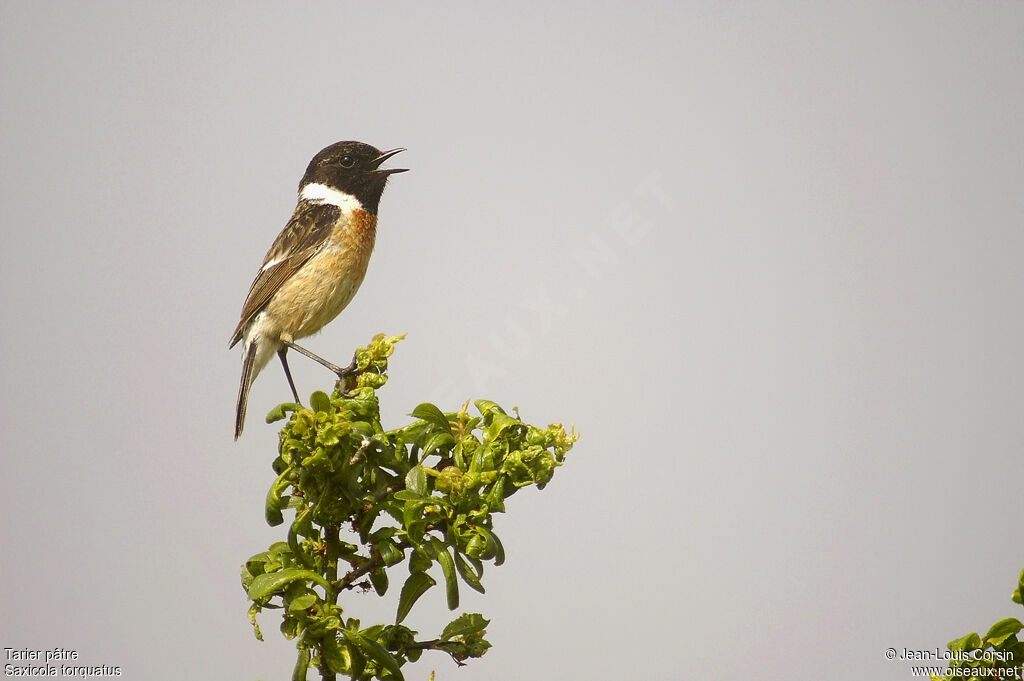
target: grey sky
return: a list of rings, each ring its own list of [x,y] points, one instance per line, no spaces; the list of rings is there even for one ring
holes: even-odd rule
[[[289,394],[279,367],[271,364],[253,387],[245,436],[232,444],[232,422],[240,359],[226,344],[259,261],[293,209],[297,182],[313,153],[342,138],[409,150],[382,200],[376,253],[353,305],[307,347],[338,362],[378,332],[406,333],[381,398],[390,425],[428,398],[451,410],[472,396],[518,406],[527,420],[573,422],[584,436],[547,490],[516,495],[497,524],[509,561],[485,573],[486,596],[466,595],[464,607],[489,616],[492,651],[463,670],[438,655],[407,669],[408,679],[558,679],[911,678],[909,664],[883,658],[886,647],[927,649],[1021,611],[1008,598],[1024,561],[1021,494],[1024,201],[1024,3],[1008,0],[926,3],[561,3],[555,8],[412,3],[0,3],[0,188],[2,219],[2,491],[7,513],[0,538],[0,647],[75,648],[87,664],[118,664],[127,679],[284,678],[295,657],[272,612],[263,618],[266,644],[253,640],[237,575],[242,561],[282,535],[261,520],[277,432],[260,417]],[[407,621],[426,634],[450,618],[436,589]],[[330,386],[330,374],[299,357],[291,362],[301,394]],[[366,595],[348,610],[366,622],[393,617],[394,603]]]

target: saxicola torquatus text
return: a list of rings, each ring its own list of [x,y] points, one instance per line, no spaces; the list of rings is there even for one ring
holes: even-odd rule
[[[374,245],[379,202],[389,176],[408,169],[380,169],[381,163],[405,149],[382,152],[364,143],[348,141],[327,146],[312,159],[300,183],[298,201],[293,216],[270,248],[250,289],[229,347],[243,340],[243,364],[236,411],[235,440],[242,434],[249,390],[256,377],[275,353],[280,359],[295,401],[300,402],[285,355],[290,348],[318,362],[343,378],[354,370],[355,366],[339,367],[296,345],[295,341],[315,333],[335,318],[352,299],[363,280]]]

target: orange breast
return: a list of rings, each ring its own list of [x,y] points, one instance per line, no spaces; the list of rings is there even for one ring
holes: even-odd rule
[[[349,219],[335,227],[331,235],[320,249],[292,278],[287,281],[268,304],[266,310],[280,327],[280,333],[298,339],[315,333],[332,320],[349,304],[363,280],[375,242],[376,217],[360,209],[349,214]]]

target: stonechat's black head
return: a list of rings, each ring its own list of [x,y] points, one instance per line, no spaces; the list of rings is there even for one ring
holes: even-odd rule
[[[321,184],[333,189],[352,195],[359,200],[365,210],[376,214],[380,198],[390,175],[408,170],[406,169],[381,169],[380,164],[405,149],[400,148],[382,152],[367,144],[355,141],[344,141],[330,145],[321,151],[312,159],[300,184],[300,193],[307,184]]]

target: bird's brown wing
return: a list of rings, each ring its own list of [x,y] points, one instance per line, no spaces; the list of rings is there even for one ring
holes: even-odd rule
[[[281,287],[290,278],[309,260],[330,235],[337,220],[341,217],[339,207],[329,204],[308,204],[299,206],[290,221],[278,236],[268,251],[260,271],[253,282],[243,307],[240,320],[233,334],[229,347],[233,347],[241,338],[243,329]]]

